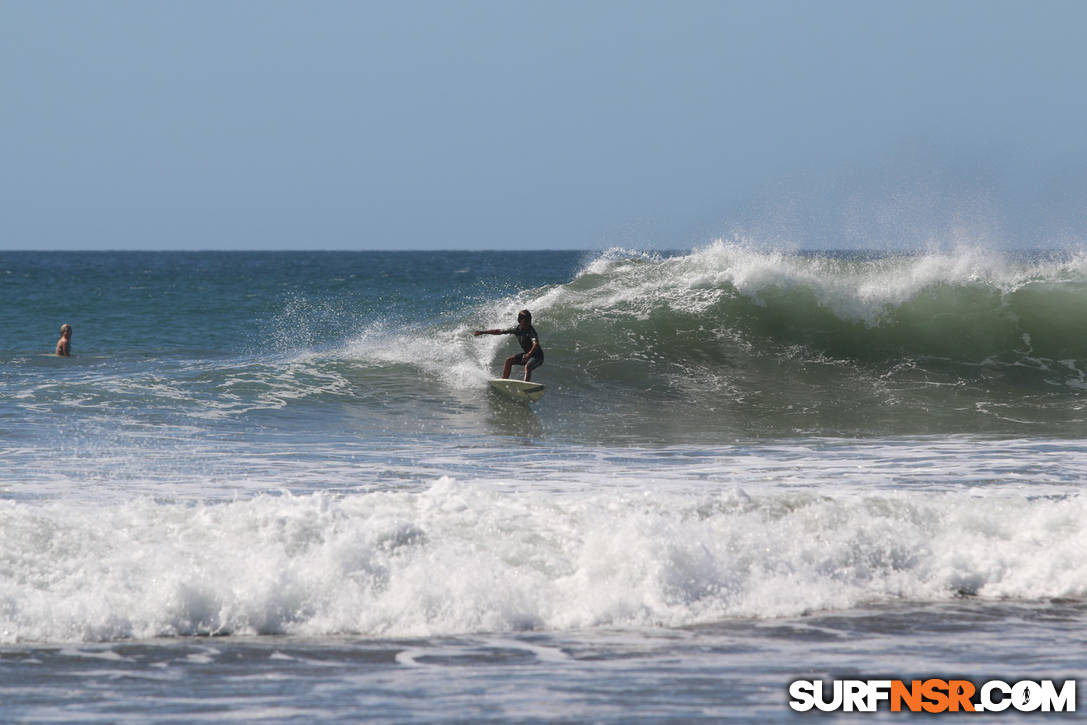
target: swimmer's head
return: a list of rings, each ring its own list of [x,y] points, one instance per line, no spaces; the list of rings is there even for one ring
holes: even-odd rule
[[[70,324],[64,323],[60,329],[60,333],[62,337],[71,337],[72,333],[72,329]]]

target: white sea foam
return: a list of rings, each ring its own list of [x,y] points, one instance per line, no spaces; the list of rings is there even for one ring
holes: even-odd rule
[[[877,324],[889,310],[915,298],[921,291],[942,285],[986,287],[1004,295],[1032,283],[1054,283],[1085,278],[1087,259],[1080,255],[1049,261],[1016,264],[989,249],[965,246],[950,250],[934,250],[921,254],[860,261],[821,256],[803,256],[779,250],[766,249],[742,239],[719,240],[684,255],[666,258],[620,249],[608,250],[581,269],[581,275],[604,277],[591,294],[569,293],[568,301],[588,307],[593,312],[620,310],[646,316],[654,307],[664,304],[678,310],[699,314],[732,289],[757,301],[768,291],[802,289],[814,295],[819,304],[841,318]]]
[[[207,633],[359,634],[392,637],[476,632],[695,624],[736,617],[776,617],[898,599],[937,601],[962,596],[1029,598],[1087,596],[1087,499],[1077,494],[1036,497],[1002,487],[993,490],[832,492],[708,485],[651,488],[643,477],[604,490],[523,488],[497,479],[456,480],[445,476],[423,490],[345,495],[265,496],[218,504],[166,503],[141,498],[114,505],[0,500],[0,641],[91,641]]]

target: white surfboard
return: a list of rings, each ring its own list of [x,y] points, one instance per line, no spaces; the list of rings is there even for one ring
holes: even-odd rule
[[[520,380],[498,378],[489,380],[491,388],[510,398],[524,402],[537,402],[543,395],[546,387],[542,384]]]

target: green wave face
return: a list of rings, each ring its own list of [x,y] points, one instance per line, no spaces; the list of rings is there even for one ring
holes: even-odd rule
[[[1012,257],[974,251],[906,255],[806,254],[755,251],[742,246],[719,243],[683,256],[663,257],[614,250],[588,263],[570,283],[544,290],[539,297],[538,325],[547,327],[549,373],[588,396],[601,392],[622,401],[626,414],[670,421],[684,431],[769,434],[1014,433],[1029,429],[1076,435],[1086,432],[1080,403],[1087,381],[1087,260],[1077,255]],[[651,417],[640,412],[640,405],[654,408]]]

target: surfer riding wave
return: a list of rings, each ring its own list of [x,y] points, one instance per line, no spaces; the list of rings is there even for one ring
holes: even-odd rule
[[[532,371],[544,362],[544,354],[539,342],[539,336],[532,324],[532,314],[526,309],[519,313],[517,319],[517,326],[506,329],[476,330],[474,336],[485,334],[493,335],[508,334],[516,336],[523,352],[509,356],[505,361],[502,378],[509,379],[512,365],[521,365],[525,368],[524,381],[529,382],[531,378]]]

